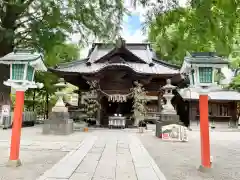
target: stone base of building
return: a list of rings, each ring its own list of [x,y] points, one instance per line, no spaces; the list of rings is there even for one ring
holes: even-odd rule
[[[42,129],[42,133],[45,134],[66,135],[70,134],[74,132],[74,123],[72,119],[69,119],[69,115],[68,112],[53,112],[49,115],[49,119],[44,121],[43,127]]]

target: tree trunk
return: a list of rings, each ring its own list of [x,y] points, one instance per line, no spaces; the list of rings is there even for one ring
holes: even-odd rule
[[[134,111],[134,126],[137,127],[139,126],[139,122],[144,120],[144,118],[139,111],[135,110]]]
[[[32,90],[34,91],[33,94],[33,103],[32,110],[35,111],[35,99],[36,93],[36,89]]]
[[[48,110],[49,106],[49,95],[47,91],[46,98],[46,107],[45,111],[46,115],[46,119],[48,119],[49,108]]]
[[[0,41],[0,48],[1,46],[0,51],[0,57],[2,57],[9,53],[13,51],[13,46],[9,45],[10,44],[3,42],[5,41]],[[0,32],[1,34],[1,30]]]
[[[19,18],[21,14],[25,11],[27,7],[20,6],[24,4],[23,3],[18,5],[10,3],[7,3],[6,5],[5,12],[0,15],[1,22],[0,35],[0,57],[1,57],[13,51],[14,47],[15,34],[16,26],[16,22]],[[32,2],[31,0],[30,2]]]

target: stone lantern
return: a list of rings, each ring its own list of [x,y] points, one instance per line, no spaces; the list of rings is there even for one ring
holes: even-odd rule
[[[42,131],[43,134],[48,134],[67,135],[73,133],[73,120],[71,119],[70,118],[69,114],[68,109],[63,101],[63,98],[65,94],[66,93],[61,90],[59,90],[55,93],[58,99],[55,105],[52,109],[52,111],[49,115],[49,119],[44,121],[44,123]],[[54,87],[61,88],[67,87],[63,78],[60,78],[58,83],[54,85],[56,86]]]
[[[10,79],[9,79],[3,83],[7,86],[10,86],[16,90],[21,89],[27,90],[29,88],[42,88],[44,84],[40,83],[36,83],[34,80],[35,71],[47,71],[47,69],[44,64],[43,61],[43,56],[40,54],[33,51],[35,50],[29,49],[18,49],[20,50],[16,50],[13,52],[8,54],[0,59],[0,63],[10,65]]]
[[[166,85],[162,87],[162,89],[164,92],[163,96],[166,100],[166,104],[164,105],[163,103],[163,108],[161,112],[161,114],[163,114],[176,115],[176,111],[173,106],[172,107],[171,101],[174,95],[173,95],[172,91],[177,88],[176,87],[176,86],[171,85],[171,80],[169,79],[168,78],[167,83]]]
[[[190,81],[190,86],[189,90],[193,90],[199,94],[199,103],[200,125],[201,149],[201,160],[200,171],[207,171],[211,169],[210,154],[210,150],[209,127],[209,118],[208,101],[208,97],[209,93],[214,91],[218,91],[222,89],[221,85],[222,83],[221,75],[221,71],[224,67],[228,67],[229,62],[225,59],[216,55],[215,53],[211,52],[199,52],[190,54],[184,58],[184,62],[182,67],[180,71],[183,74],[188,74]]]
[[[172,99],[174,95],[173,94],[173,90],[176,89],[176,86],[171,85],[171,81],[169,78],[166,82],[166,85],[162,87],[162,89],[164,92],[163,96],[166,100],[166,104],[163,104],[162,107],[163,107],[160,113],[159,119],[156,123],[156,135],[157,137],[161,137],[163,139],[175,140],[182,141],[187,141],[187,135],[183,135],[186,130],[186,128],[182,126],[181,127],[181,122],[179,121],[179,117],[171,102]],[[174,133],[176,134],[176,137],[171,137],[172,131],[174,129],[175,129],[179,132]],[[166,135],[169,137],[165,138],[161,136]]]
[[[32,49],[17,49],[12,52],[6,55],[0,59],[0,64],[6,64],[10,66],[10,78],[2,83],[5,85],[15,89],[16,91],[16,102],[14,110],[14,115],[11,140],[10,156],[9,160],[8,165],[16,167],[21,165],[21,162],[19,158],[20,142],[21,135],[22,119],[22,114],[24,106],[24,92],[29,88],[42,88],[44,84],[40,83],[36,83],[34,80],[35,71],[48,71],[43,62],[43,58],[42,54],[36,52]]]
[[[52,112],[68,112],[68,108],[65,107],[65,103],[63,102],[63,98],[65,94],[66,93],[61,90],[57,90],[59,91],[55,92],[55,96],[56,95],[58,100],[57,101],[55,105],[52,109]],[[56,86],[54,87],[61,89],[66,87],[66,84],[63,78],[60,78],[58,83],[54,85]]]

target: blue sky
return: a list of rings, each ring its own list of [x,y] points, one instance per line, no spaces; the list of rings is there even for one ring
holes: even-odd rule
[[[131,13],[131,15],[125,15],[123,18],[122,30],[121,35],[126,41],[128,43],[140,43],[147,39],[147,37],[145,33],[144,35],[141,29],[142,24],[145,20],[145,16],[144,15],[147,11],[147,9],[145,7],[139,6],[136,8],[132,6],[132,0],[124,0],[124,5]],[[76,34],[72,36],[72,42],[74,43],[78,42],[80,36],[78,35],[80,34]],[[87,54],[88,50],[91,47],[87,47],[81,52],[81,56],[85,56]],[[179,0],[180,4],[184,5],[185,3],[186,5],[187,0]],[[168,0],[163,0],[166,1]],[[152,0],[154,1],[156,0]]]
[[[137,31],[141,29],[141,24],[142,24],[140,20],[140,16],[135,14],[129,16],[127,16],[126,21],[126,22],[123,23],[124,30],[125,29],[126,29],[130,35],[134,35],[136,32]]]

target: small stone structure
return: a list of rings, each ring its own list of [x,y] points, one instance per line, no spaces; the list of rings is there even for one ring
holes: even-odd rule
[[[58,95],[58,100],[54,107],[53,106],[52,111],[49,115],[49,119],[44,121],[42,132],[44,134],[50,134],[63,135],[67,135],[73,133],[74,128],[73,124],[74,126],[73,120],[69,118],[68,108],[66,107],[64,102],[63,101],[64,92],[56,92],[57,97]],[[55,85],[58,87],[63,87],[66,85],[61,82]]]
[[[171,81],[170,79],[167,80],[167,84],[161,88],[164,90],[164,94],[163,96],[166,100],[166,104],[164,104],[162,105],[163,109],[161,111],[159,116],[159,120],[156,123],[156,136],[158,137],[162,137],[162,129],[166,129],[166,125],[167,126],[175,124],[177,126],[181,125],[181,123],[178,116],[176,111],[172,105],[171,102],[171,100],[173,97],[174,96],[172,92],[176,87],[172,85],[171,86]]]

